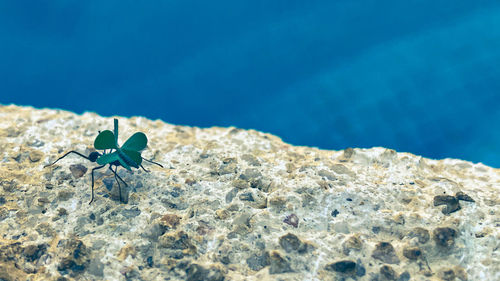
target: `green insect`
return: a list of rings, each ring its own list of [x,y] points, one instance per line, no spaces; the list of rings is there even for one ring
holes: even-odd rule
[[[146,159],[141,156],[141,152],[147,145],[147,138],[145,134],[141,132],[137,132],[130,137],[120,148],[118,144],[118,120],[114,118],[114,132],[107,130],[100,132],[99,133],[94,142],[94,148],[97,150],[103,150],[102,154],[98,152],[91,152],[89,156],[86,156],[76,151],[70,151],[65,154],[52,163],[45,166],[43,168],[53,165],[57,162],[71,153],[74,153],[92,162],[97,162],[100,166],[94,167],[91,173],[92,177],[91,196],[90,205],[94,199],[94,171],[103,168],[109,164],[109,169],[114,173],[115,179],[118,185],[119,191],[120,202],[122,202],[120,180],[128,187],[127,183],[116,173],[118,167],[121,166],[132,172],[131,167],[138,169],[141,168],[145,171],[150,172],[142,166],[142,160],[155,164],[163,168],[161,164]],[[115,167],[113,171],[113,166]]]

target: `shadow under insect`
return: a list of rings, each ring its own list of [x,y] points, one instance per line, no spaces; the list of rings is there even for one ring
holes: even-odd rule
[[[117,168],[120,166],[132,172],[132,167],[137,169],[141,168],[145,171],[150,172],[142,166],[142,160],[155,164],[163,168],[162,164],[143,158],[141,155],[141,151],[145,149],[147,145],[147,138],[145,134],[141,132],[137,132],[130,137],[121,147],[118,144],[118,120],[114,118],[114,131],[106,130],[99,133],[94,142],[94,148],[97,150],[102,150],[102,153],[96,151],[89,154],[89,156],[84,155],[76,151],[69,151],[52,163],[45,166],[44,167],[51,166],[68,155],[72,153],[84,158],[92,162],[96,162],[99,166],[93,168],[91,172],[92,181],[91,190],[91,199],[89,203],[90,205],[94,199],[94,172],[107,166],[113,172],[115,180],[118,185],[118,190],[120,202],[122,202],[122,195],[120,181],[128,188],[128,185],[117,172]]]

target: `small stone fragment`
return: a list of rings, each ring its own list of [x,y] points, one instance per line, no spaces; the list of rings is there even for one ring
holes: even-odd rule
[[[362,264],[362,261],[358,258],[356,262],[355,275],[359,277],[363,277],[366,273],[366,269],[365,268]]]
[[[356,235],[350,236],[347,240],[346,239],[342,245],[343,247],[343,252],[345,255],[349,255],[350,251],[353,250],[361,250],[363,244],[362,239],[361,239],[359,234],[354,234]]]
[[[407,236],[413,238],[417,238],[418,243],[423,244],[427,243],[430,240],[430,236],[429,231],[424,228],[420,227],[414,227],[407,235]]]
[[[104,273],[104,267],[105,265],[98,259],[92,259],[87,269],[87,272],[92,275],[99,277],[103,277]]]
[[[331,216],[336,217],[339,213],[340,212],[336,209],[331,212]]]
[[[63,274],[67,274],[71,272],[74,274],[80,274],[86,269],[90,262],[89,251],[82,241],[73,238],[66,240],[61,240],[57,246],[65,251],[66,255],[62,257],[56,269]]]
[[[399,259],[397,256],[394,248],[390,243],[386,242],[381,242],[376,245],[376,249],[373,251],[372,256],[374,258],[382,261],[389,264],[397,264],[399,263]]]
[[[43,157],[43,153],[37,150],[35,150],[30,152],[28,157],[31,162],[36,162],[41,161],[39,160]]]
[[[250,165],[253,166],[259,166],[261,165],[258,159],[254,156],[250,154],[245,154],[240,157]]]
[[[457,211],[461,209],[458,199],[454,196],[446,195],[439,195],[434,197],[434,206],[445,205],[447,206],[442,209],[442,213],[446,215]]]
[[[70,168],[69,168],[73,176],[73,177],[78,178],[82,177],[87,171],[87,168],[81,164],[74,164],[70,165]]]
[[[460,191],[456,193],[455,197],[459,200],[470,202],[475,202],[475,200],[474,200],[468,195],[463,192]]]
[[[455,266],[454,265],[453,270],[457,278],[462,281],[466,281],[469,280],[467,272],[463,267],[459,266]]]
[[[50,200],[46,197],[41,197],[36,200],[39,202],[40,206],[41,205],[45,204],[50,203]]]
[[[192,263],[187,267],[185,271],[186,273],[186,280],[189,281],[223,281],[225,280],[225,276],[222,271],[217,268],[213,267],[211,267],[208,269],[200,265]]]
[[[74,192],[66,190],[61,190],[63,191],[58,192],[57,198],[61,201],[67,201],[69,199],[74,196]]]
[[[444,281],[452,281],[456,279],[456,276],[454,271],[452,270],[454,269],[444,268],[446,269],[441,269],[438,273],[439,278]]]
[[[354,273],[356,266],[356,262],[355,262],[351,260],[342,260],[337,262],[329,264],[324,268],[329,271],[333,271],[337,272],[346,273],[351,274],[349,273]]]
[[[240,200],[245,201],[253,201],[251,202],[255,201],[251,192],[245,192],[247,193],[242,193],[239,197]]]
[[[64,208],[59,208],[58,211],[58,216],[64,216],[68,215],[68,213],[66,209]]]
[[[148,256],[146,260],[146,265],[147,263],[148,267],[153,267],[154,265],[153,257],[152,256]]]
[[[343,155],[339,157],[339,161],[342,162],[347,162],[351,158],[354,153],[354,149],[352,148],[347,148],[343,151]]]
[[[167,229],[175,229],[179,223],[181,219],[181,217],[177,215],[173,214],[165,214],[160,220],[160,225]]]
[[[337,178],[334,173],[331,172],[326,170],[320,170],[318,173],[319,176],[324,177],[331,181],[337,180]]]
[[[270,256],[268,252],[264,252],[257,254],[253,254],[248,258],[247,258],[246,262],[250,269],[255,270],[253,271],[258,271],[267,266],[270,265]]]
[[[232,190],[228,192],[225,197],[225,201],[227,204],[231,203],[234,198],[237,194],[239,189],[240,188],[236,187],[232,189],[230,189]]]
[[[437,245],[444,247],[451,247],[454,243],[455,239],[457,236],[457,231],[454,229],[447,227],[438,227],[440,228],[436,228],[433,232],[433,239]]]
[[[249,169],[247,169],[240,175],[240,179],[249,181],[258,179],[258,178],[262,177],[262,175],[257,169],[253,168]]]
[[[215,217],[220,220],[224,220],[228,218],[230,214],[227,210],[223,209],[217,209],[215,213]]]
[[[133,218],[141,214],[141,210],[137,207],[131,207],[133,208],[123,209],[121,212],[122,215],[127,219]]]
[[[410,281],[411,277],[410,273],[408,271],[404,271],[406,272],[401,273],[398,278],[397,281]]]
[[[56,233],[56,232],[52,226],[48,223],[46,222],[42,222],[35,227],[35,229],[39,234],[50,237],[54,236]]]
[[[299,223],[299,219],[296,214],[291,214],[287,216],[283,221],[284,222],[287,224],[291,225],[296,228],[297,228]]]
[[[380,275],[381,275],[383,279],[381,280],[396,280],[397,273],[395,271],[391,266],[387,265],[383,265],[380,269]]]
[[[48,244],[43,243],[45,244],[34,245],[30,245],[24,248],[23,250],[23,254],[27,262],[33,262],[37,260],[43,255],[47,252]]]
[[[0,184],[5,192],[13,192],[17,190],[18,190],[18,185],[17,181],[13,180],[8,181],[6,180],[2,181],[1,180]]]
[[[192,254],[196,253],[196,248],[193,244],[190,237],[189,238],[188,234],[183,231],[180,231],[176,233],[166,233],[162,236],[159,239],[159,245],[162,247],[171,249],[176,250],[187,250],[185,254]]]
[[[280,246],[288,253],[295,251],[296,251],[300,254],[307,252],[308,248],[307,244],[302,242],[296,235],[289,233],[285,235],[284,236],[280,237],[279,242]]]
[[[270,261],[269,274],[278,274],[290,272],[293,272],[289,263],[289,262],[284,259],[278,252],[274,251],[273,251],[270,256]]]
[[[403,255],[407,258],[411,260],[415,260],[419,259],[422,255],[423,254],[421,249],[418,247],[405,247],[403,250]]]

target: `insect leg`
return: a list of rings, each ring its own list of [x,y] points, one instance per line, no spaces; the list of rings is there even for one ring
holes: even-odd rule
[[[110,164],[109,168],[114,174],[115,175],[115,179],[118,185],[119,190],[119,194],[120,202],[122,202],[121,193],[121,188],[120,184],[118,180],[119,179],[126,185],[124,186],[128,186],[126,182],[118,175],[116,171],[117,171],[117,166],[116,166],[114,171],[111,166]]]
[[[162,168],[164,168],[162,165],[156,162],[146,159],[142,157],[141,158],[146,161],[157,165],[161,167]]]
[[[92,177],[91,194],[91,202],[90,200],[89,205],[93,202],[94,198],[94,172],[95,170],[103,168],[106,165],[101,165],[103,166],[100,166],[93,168],[91,173]]]
[[[146,169],[142,166],[142,163],[140,166],[144,171],[149,173],[150,171]]]
[[[118,175],[116,171],[117,170],[117,166],[114,172],[111,168],[110,166],[111,172],[112,170],[114,174],[115,172],[115,174],[118,178],[119,179],[126,185],[124,186],[128,186],[128,184]]]
[[[71,153],[74,153],[90,161],[91,161],[88,157],[78,152],[74,151],[70,151],[68,152],[62,156],[52,163],[44,166],[44,168],[55,164],[57,162]]]

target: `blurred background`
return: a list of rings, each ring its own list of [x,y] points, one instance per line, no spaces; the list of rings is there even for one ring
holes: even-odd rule
[[[0,103],[59,108],[76,112],[93,111],[105,116],[117,115],[128,116],[139,115],[180,125],[201,126],[234,126],[272,133],[292,144],[339,150],[348,147],[365,147],[382,146],[431,158],[459,158],[500,168],[500,1],[430,0],[385,1],[381,0],[283,0],[201,1],[183,0],[133,1],[129,0],[87,1],[68,0],[0,1]]]

